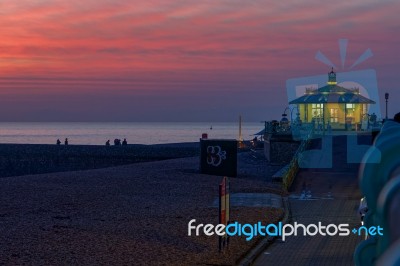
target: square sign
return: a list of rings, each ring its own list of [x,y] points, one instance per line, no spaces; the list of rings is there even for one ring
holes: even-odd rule
[[[220,176],[237,177],[237,150],[238,144],[237,140],[213,139],[201,139],[200,142],[201,153],[200,158],[200,173],[205,174]]]

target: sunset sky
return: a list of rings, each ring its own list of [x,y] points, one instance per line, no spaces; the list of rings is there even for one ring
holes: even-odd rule
[[[279,118],[287,104],[286,79],[329,73],[331,68],[315,59],[316,52],[321,51],[338,67],[337,72],[348,71],[350,66],[369,47],[374,55],[351,70],[376,69],[381,98],[386,91],[390,93],[390,116],[400,111],[399,73],[400,69],[400,1],[324,1],[198,0],[175,1],[61,0],[0,0],[0,121],[235,121],[240,113],[246,121],[259,121]],[[338,39],[348,39],[346,65],[341,68]]]

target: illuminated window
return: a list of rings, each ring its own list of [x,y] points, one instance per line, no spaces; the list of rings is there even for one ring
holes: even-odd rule
[[[322,118],[323,116],[323,104],[312,104],[312,114],[313,118]]]
[[[354,118],[355,110],[355,104],[349,104],[347,103],[346,105],[347,117],[352,118]]]
[[[331,108],[330,111],[330,122],[333,123],[338,123],[339,121],[338,108]]]

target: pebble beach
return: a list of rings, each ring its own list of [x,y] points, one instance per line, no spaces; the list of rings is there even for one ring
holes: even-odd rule
[[[160,160],[148,158],[147,162],[132,162],[128,164],[103,168],[5,177],[0,178],[0,264],[10,265],[14,264],[55,265],[66,264],[95,265],[205,265],[209,264],[224,265],[233,265],[252,247],[256,244],[257,240],[247,242],[242,238],[231,238],[229,249],[218,253],[218,237],[188,237],[187,232],[187,223],[194,218],[200,223],[218,223],[218,209],[212,204],[218,197],[218,186],[222,177],[199,174],[199,157],[192,154],[195,144],[172,145],[156,145],[148,149],[157,150],[175,149],[170,159],[164,157]],[[262,154],[248,151],[238,154],[238,178],[231,178],[231,193],[245,193],[279,192],[279,187],[271,187],[265,186],[279,166],[267,166]],[[283,217],[283,210],[279,208],[263,207],[256,208],[232,207],[231,216],[233,220],[241,222],[276,222]]]

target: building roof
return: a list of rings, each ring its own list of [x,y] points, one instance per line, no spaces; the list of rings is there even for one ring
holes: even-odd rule
[[[306,94],[296,99],[289,102],[289,104],[296,104],[319,103],[352,103],[373,104],[376,102],[365,97],[360,94],[358,89],[348,89],[337,85],[336,78],[336,73],[332,71],[328,75],[328,85],[322,87],[315,90],[311,90],[307,89]]]
[[[339,93],[323,93],[317,92],[319,93],[311,94],[307,94],[289,102],[289,104],[295,104],[318,103],[356,103],[371,104],[375,104],[375,101],[369,99],[359,94],[353,93],[355,92]]]

